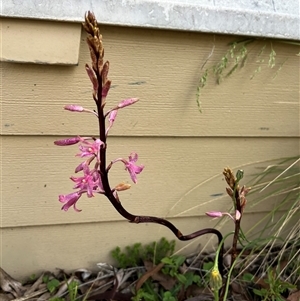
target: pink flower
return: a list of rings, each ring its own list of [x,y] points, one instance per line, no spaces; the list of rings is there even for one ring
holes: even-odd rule
[[[92,144],[91,142],[84,140],[83,142],[86,146],[81,145],[79,146],[79,150],[82,152],[76,155],[82,157],[90,156],[94,156],[98,157],[98,156],[100,149],[100,148],[103,143],[100,139],[96,139]]]
[[[85,165],[84,164],[83,169],[84,175],[81,177],[73,177],[73,175],[70,179],[74,182],[76,183],[74,187],[74,189],[80,188],[80,193],[82,193],[86,192],[88,197],[92,197],[94,196],[93,192],[102,193],[103,191],[102,182],[101,184],[101,179],[96,169],[90,171],[89,166]]]
[[[85,161],[81,163],[75,168],[75,173],[77,173],[83,170],[85,168],[83,167],[87,165],[87,161]]]
[[[210,217],[214,218],[218,218],[223,216],[226,215],[231,218],[235,223],[236,220],[240,220],[241,216],[241,213],[237,210],[236,209],[235,216],[234,218],[230,213],[226,212],[212,211],[206,212],[206,216],[207,215]]]
[[[138,157],[137,153],[132,152],[129,157],[129,161],[126,160],[122,158],[114,159],[116,160],[112,161],[110,166],[115,163],[120,161],[124,163],[125,167],[125,171],[126,169],[129,173],[131,178],[134,183],[137,183],[137,179],[136,175],[140,173],[141,173],[144,168],[144,164],[139,166],[135,164],[138,159]]]
[[[90,165],[91,163],[95,158],[96,157],[91,157],[89,158],[85,161],[81,162],[75,169],[75,173],[77,173],[83,170],[85,167]],[[97,164],[96,162],[95,169],[97,169],[99,165],[98,166],[98,162]]]
[[[95,184],[92,173],[90,171],[88,166],[84,168],[84,175],[81,177],[73,177],[73,175],[70,179],[75,183],[74,189],[75,189],[79,188],[81,193],[86,192],[88,197],[93,197],[93,190],[95,186]]]
[[[73,177],[69,178],[75,183],[74,189],[79,189],[79,191],[65,195],[59,195],[59,201],[66,204],[61,208],[66,211],[73,205],[76,212],[82,211],[76,208],[76,203],[79,199],[83,193],[86,193],[89,198],[94,196],[94,193],[104,193],[103,187],[99,173],[96,169],[90,170],[88,164],[82,164],[82,168],[84,175],[81,177]]]
[[[74,192],[67,195],[59,195],[59,200],[61,203],[65,203],[62,208],[62,210],[66,211],[72,206],[73,206],[75,211],[79,212],[82,211],[76,208],[76,203],[79,199],[81,196],[82,195],[78,192]]]
[[[141,173],[143,171],[144,167],[143,165],[138,166],[138,165],[134,164],[137,162],[138,158],[138,154],[136,153],[131,153],[129,157],[129,161],[125,161],[126,171],[127,169],[129,173],[131,178],[134,183],[137,183],[137,179],[136,175]]]
[[[99,172],[95,169],[94,168],[93,175],[93,180],[95,185],[94,188],[94,192],[100,193],[104,193],[104,191],[101,179]]]

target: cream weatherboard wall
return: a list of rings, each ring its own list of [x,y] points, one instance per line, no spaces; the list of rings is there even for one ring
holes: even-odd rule
[[[299,155],[299,55],[299,47],[274,41],[271,45],[276,52],[276,66],[272,69],[267,67],[270,49],[258,58],[258,54],[267,41],[262,40],[250,45],[247,64],[218,86],[211,76],[201,96],[203,114],[199,113],[196,102],[197,84],[206,67],[212,67],[228,51],[228,43],[240,38],[236,36],[110,26],[100,26],[104,40],[105,54],[111,65],[109,77],[113,85],[108,98],[107,108],[127,97],[140,97],[140,102],[120,112],[108,141],[108,159],[126,156],[132,151],[139,153],[139,162],[146,167],[138,179],[138,184],[120,195],[126,210],[143,215],[166,216],[186,234],[204,227],[213,227],[215,223],[205,216],[206,211],[220,208],[224,211],[230,207],[230,199],[224,195],[225,185],[221,173],[225,166],[235,167],[242,166],[248,176],[254,173],[257,166],[266,167],[270,159]],[[91,86],[83,66],[90,60],[85,38],[79,23],[68,23],[7,19],[2,19],[1,87],[1,267],[14,277],[24,277],[42,270],[52,270],[57,267],[67,269],[83,267],[95,268],[96,262],[111,261],[109,251],[118,245],[122,247],[137,242],[148,242],[164,237],[175,238],[169,230],[154,224],[135,225],[123,220],[104,197],[84,198],[78,203],[81,213],[61,211],[57,195],[72,192],[72,184],[69,179],[79,161],[76,147],[54,147],[53,140],[76,135],[97,135],[97,120],[88,115],[74,114],[62,110],[64,104],[79,104],[93,109]],[[275,201],[247,210],[243,224],[246,229],[263,217],[274,205]],[[122,166],[116,165],[111,174],[111,184],[130,180]],[[199,239],[192,243],[178,243],[178,248],[189,246],[189,251],[198,249]],[[251,78],[263,57],[262,70]],[[225,233],[233,227],[230,222],[221,230]],[[211,52],[205,68],[201,69]]]

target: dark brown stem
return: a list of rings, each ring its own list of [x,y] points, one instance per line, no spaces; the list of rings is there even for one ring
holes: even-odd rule
[[[221,250],[219,254],[218,263],[219,270],[222,276],[224,271],[223,267],[223,263],[224,245],[222,242],[223,237],[221,233],[217,230],[213,228],[202,229],[187,235],[183,235],[181,231],[172,224],[172,223],[165,219],[152,216],[140,216],[129,213],[115,197],[110,189],[106,194],[106,196],[114,207],[119,213],[121,215],[130,222],[138,224],[139,223],[156,223],[164,226],[170,229],[179,240],[184,241],[190,240],[203,235],[208,234],[215,234],[218,239],[218,245],[222,244]],[[107,178],[107,174],[105,174],[105,178]]]
[[[240,229],[241,216],[238,220],[235,220],[235,227],[232,245],[231,254],[231,264],[233,264],[237,256],[237,246]],[[242,215],[240,196],[240,191],[238,187],[237,186],[234,192],[234,196],[235,200],[234,199],[236,206],[236,210],[238,210]]]

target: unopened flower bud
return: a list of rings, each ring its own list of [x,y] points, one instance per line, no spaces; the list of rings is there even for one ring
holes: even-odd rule
[[[113,124],[116,118],[118,111],[116,110],[112,110],[109,115],[109,121],[112,125]]]
[[[249,192],[251,189],[251,187],[246,187],[244,186],[246,185],[242,186],[240,193],[241,195],[246,196]]]
[[[240,205],[242,210],[245,208],[247,201],[245,197],[241,197],[240,200]]]
[[[103,85],[105,84],[107,80],[107,76],[109,71],[109,61],[106,61],[103,66],[101,73],[102,81]]]
[[[233,197],[233,192],[231,188],[227,187],[226,186],[226,190],[229,196],[232,197]]]
[[[231,169],[227,167],[228,168],[224,168],[223,174],[225,177],[225,179],[230,188],[233,190],[235,189],[235,178]]]
[[[239,181],[243,178],[244,172],[243,170],[238,170],[236,174],[237,181]]]
[[[120,102],[117,107],[120,108],[121,108],[131,105],[135,103],[140,99],[137,98],[128,98],[130,99],[126,99]]]
[[[107,97],[107,95],[111,85],[111,81],[109,80],[108,79],[102,88],[102,97]]]
[[[80,137],[73,137],[71,138],[70,138],[59,140],[54,141],[54,144],[60,146],[66,146],[76,144],[80,141],[81,141]]]
[[[75,112],[83,112],[84,110],[85,109],[81,106],[77,105],[66,105],[65,104],[64,109],[67,110]]]
[[[85,68],[87,73],[93,86],[93,90],[96,92],[98,89],[98,83],[97,78],[92,68],[91,69],[87,63],[85,66]]]
[[[222,276],[221,276],[219,271],[217,267],[214,267],[211,272],[210,277],[210,287],[213,291],[217,291],[222,288]]]
[[[223,213],[221,212],[215,211],[212,211],[204,213],[210,217],[217,218],[224,216],[223,215]]]
[[[236,220],[240,220],[241,216],[241,215],[240,211],[236,210],[235,219]]]
[[[119,184],[115,187],[116,192],[117,191],[122,191],[127,190],[131,188],[131,185],[127,183],[121,183]]]

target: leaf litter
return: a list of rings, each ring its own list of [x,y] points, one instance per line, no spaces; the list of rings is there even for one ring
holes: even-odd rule
[[[68,272],[62,269],[57,269],[53,272],[46,271],[37,278],[28,277],[27,281],[23,283],[13,278],[4,270],[0,267],[0,301],[42,301],[51,300],[56,301],[95,300],[110,300],[131,301],[137,291],[150,281],[158,295],[161,290],[170,291],[180,284],[178,278],[161,272],[166,264],[162,262],[156,265],[150,260],[142,260],[143,264],[139,266],[119,268],[106,263],[98,263],[96,271],[83,268]],[[254,290],[264,290],[271,291],[270,275],[283,281],[279,283],[294,283],[293,289],[289,287],[281,293],[281,301],[300,301],[300,281],[299,252],[297,252],[292,263],[296,264],[296,268],[291,269],[289,260],[283,259],[278,265],[274,264],[282,247],[276,246],[266,252],[259,252],[257,256],[249,250],[243,253],[235,267],[234,276],[231,282],[227,300],[242,301],[279,300],[280,299],[266,299],[253,293]],[[200,276],[202,285],[190,284],[186,287],[182,285],[178,292],[175,300],[184,301],[214,301],[213,293],[209,288],[207,276],[209,271],[206,264],[213,261],[214,254],[200,253],[186,257],[184,262],[178,269],[178,273],[182,275],[189,272]],[[247,275],[252,275],[252,280],[247,282]],[[285,253],[290,249],[285,246]],[[268,253],[268,261],[264,260]]]

